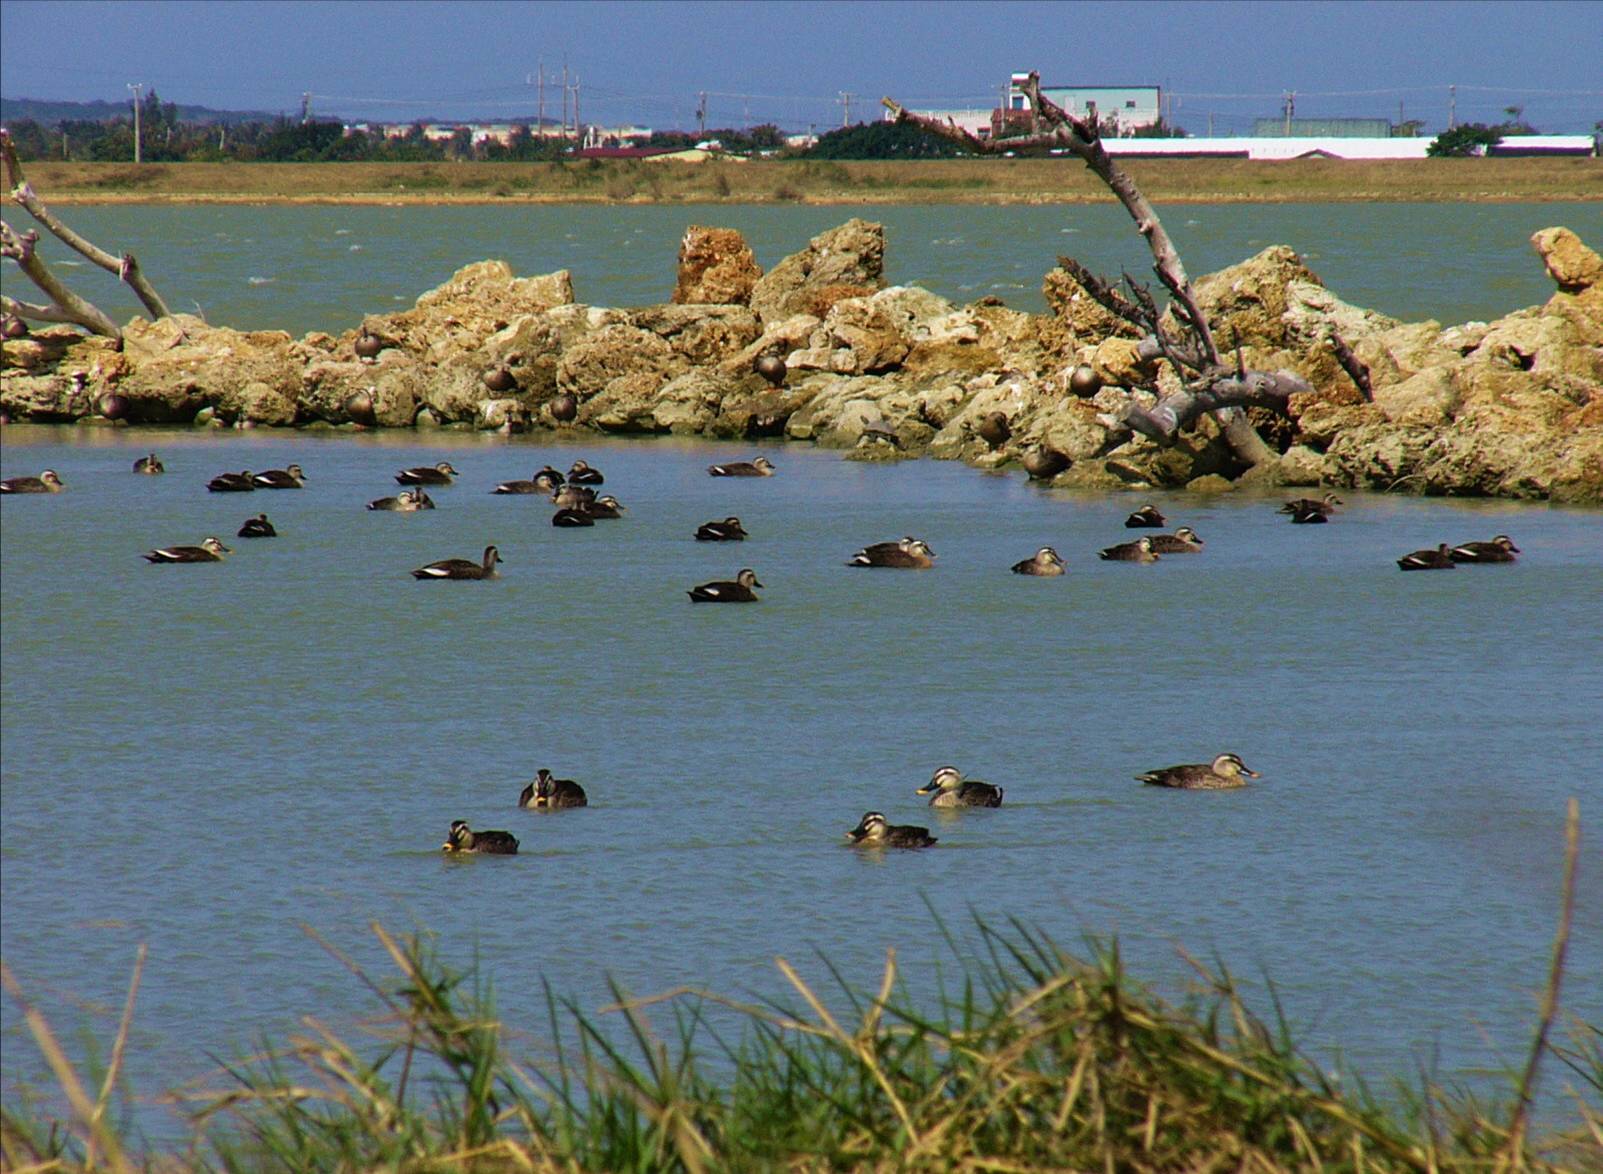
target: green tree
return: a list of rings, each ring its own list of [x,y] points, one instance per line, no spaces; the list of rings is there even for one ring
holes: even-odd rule
[[[1503,138],[1503,127],[1490,127],[1476,123],[1467,123],[1439,134],[1426,149],[1427,156],[1436,157],[1460,157],[1485,154]]]
[[[907,123],[879,121],[840,128],[821,136],[815,146],[804,153],[807,157],[821,159],[921,159],[963,156],[971,153],[960,144]]]

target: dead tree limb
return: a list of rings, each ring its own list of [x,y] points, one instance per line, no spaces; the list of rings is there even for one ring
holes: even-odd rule
[[[75,294],[49,269],[35,251],[38,235],[34,230],[18,235],[8,223],[0,220],[0,256],[14,260],[25,275],[52,300],[50,304],[42,307],[30,305],[7,297],[5,309],[19,317],[46,321],[65,322],[81,326],[96,334],[115,339],[120,348],[122,337],[120,328],[99,308]]]
[[[1331,330],[1329,337],[1330,344],[1339,363],[1352,380],[1366,402],[1373,402],[1373,394],[1369,368],[1355,353],[1338,332]]]
[[[962,143],[979,154],[1038,147],[1066,149],[1084,162],[1111,190],[1131,216],[1154,257],[1154,272],[1170,295],[1172,315],[1190,337],[1177,339],[1165,329],[1150,295],[1127,279],[1134,300],[1127,299],[1080,267],[1070,271],[1105,309],[1148,333],[1141,346],[1145,358],[1167,357],[1182,377],[1183,391],[1165,397],[1150,411],[1132,404],[1122,421],[1114,421],[1110,441],[1115,446],[1135,431],[1166,444],[1204,412],[1214,412],[1235,455],[1249,465],[1258,465],[1274,455],[1247,419],[1242,406],[1267,406],[1283,412],[1291,392],[1312,390],[1304,380],[1292,372],[1246,372],[1223,362],[1206,315],[1202,311],[1179,256],[1152,205],[1103,147],[1094,113],[1083,119],[1057,106],[1040,92],[1038,75],[1032,72],[1022,85],[1031,108],[1031,133],[1019,136],[982,140],[952,123],[913,114],[888,97],[882,102],[898,122],[906,122]]]

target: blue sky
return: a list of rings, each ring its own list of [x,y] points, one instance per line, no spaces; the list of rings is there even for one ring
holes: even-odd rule
[[[1036,68],[1047,85],[1161,84],[1172,93],[1174,120],[1193,133],[1249,131],[1253,118],[1279,116],[1285,91],[1294,91],[1298,116],[1419,117],[1432,131],[1446,127],[1450,85],[1457,85],[1457,121],[1500,121],[1511,105],[1544,132],[1588,133],[1603,116],[1603,0],[1333,2],[1321,0],[1061,2],[732,0],[533,2],[514,0],[0,0],[0,90],[6,97],[124,100],[135,81],[173,102],[292,113],[310,92],[314,111],[359,120],[506,118],[535,113],[537,72],[545,67],[547,115],[560,114],[563,64],[576,82],[585,121],[693,127],[699,92],[706,91],[709,127],[776,122],[789,131],[840,125],[849,100],[852,121],[874,116],[883,94],[917,107],[990,106],[1012,71]]]

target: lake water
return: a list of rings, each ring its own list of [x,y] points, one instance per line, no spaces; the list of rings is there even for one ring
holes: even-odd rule
[[[0,513],[0,949],[74,1054],[110,1045],[138,945],[150,946],[127,1063],[134,1088],[151,1097],[313,1014],[342,1026],[376,1006],[308,928],[388,975],[367,924],[432,930],[448,958],[481,963],[509,1025],[542,1036],[544,979],[588,1008],[606,1003],[608,974],[641,995],[683,984],[783,996],[775,955],[826,981],[816,950],[868,986],[894,944],[911,988],[927,994],[945,953],[931,910],[973,951],[972,914],[1033,924],[1072,949],[1083,934],[1116,935],[1136,974],[1174,996],[1191,977],[1175,947],[1224,961],[1260,999],[1271,979],[1301,1042],[1322,1063],[1341,1056],[1378,1080],[1426,1070],[1488,1090],[1525,1057],[1557,919],[1565,800],[1580,798],[1586,835],[1565,1005],[1579,1019],[1603,1023],[1603,874],[1595,847],[1603,805],[1597,732],[1603,713],[1603,519],[1598,510],[1357,495],[1331,526],[1290,527],[1270,497],[1154,495],[1173,523],[1193,525],[1207,549],[1146,567],[1098,561],[1139,499],[1054,492],[946,462],[863,465],[799,445],[767,448],[780,474],[751,482],[708,478],[704,466],[755,451],[711,443],[402,433],[351,436],[8,426],[0,435],[4,476],[58,469],[66,494],[6,498]],[[692,220],[740,225],[766,265],[847,214],[841,209],[201,209],[74,209],[73,221],[204,293],[212,320],[332,331],[434,284],[462,262],[505,255],[521,273],[573,265],[581,298],[622,305],[666,296],[677,235]],[[1445,241],[1504,241],[1496,271],[1441,293],[1429,275],[1463,268],[1451,249],[1410,265],[1376,246],[1378,227],[1403,217],[1415,248],[1430,214],[1417,208],[1187,208],[1170,219],[1196,273],[1278,242],[1322,252],[1312,263],[1344,297],[1414,317],[1488,317],[1547,297],[1528,233],[1597,209],[1495,205],[1436,212]],[[1018,223],[1085,225],[1105,209],[867,209],[891,224],[891,277],[990,286],[1009,280]],[[603,469],[629,514],[589,530],[554,530],[542,499],[490,496],[492,484],[581,456]],[[1234,749],[1264,778],[1242,791],[1200,794],[1142,788],[1133,774]],[[1518,565],[1402,575],[1392,560],[1411,549],[1503,533],[1524,550]],[[463,474],[430,514],[368,513],[399,468],[446,458]],[[1008,788],[1001,810],[937,814],[912,792],[945,762]],[[930,826],[941,843],[925,853],[855,853],[842,837],[867,809]],[[866,541],[922,535],[940,555],[929,572],[859,571],[842,565]],[[517,793],[542,765],[586,785],[589,809],[546,815],[516,809]],[[518,858],[443,860],[438,846],[453,818],[519,835]],[[496,543],[507,561],[494,583],[415,583],[409,569]],[[208,495],[212,474],[296,462],[311,478],[300,492]],[[44,1075],[13,1002],[0,1005],[4,1097]],[[755,607],[693,607],[684,590],[748,566],[767,584]],[[141,552],[214,534],[236,548],[222,566],[148,566]],[[1079,236],[1040,229],[1016,304],[1026,305],[1052,252],[1079,250]],[[1049,543],[1070,562],[1063,579],[1018,578],[1006,568]],[[753,536],[740,546],[692,542],[695,525],[734,512]],[[1548,1115],[1566,1118],[1563,1070],[1550,1065],[1541,1092]],[[240,521],[265,509],[281,537],[235,541]],[[366,280],[343,270],[345,231],[360,236]],[[136,478],[131,461],[155,447],[168,475]],[[182,262],[157,254],[186,227],[198,232]],[[599,241],[640,241],[602,258]]]

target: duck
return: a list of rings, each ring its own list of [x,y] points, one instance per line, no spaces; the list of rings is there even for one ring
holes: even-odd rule
[[[553,505],[566,509],[581,509],[588,506],[596,500],[596,491],[586,486],[569,483],[559,487],[553,491],[550,499]]]
[[[551,809],[587,806],[587,797],[582,787],[574,780],[554,778],[549,769],[541,768],[537,773],[537,778],[525,786],[519,798],[519,806],[527,808],[547,808]]]
[[[1508,563],[1516,561],[1515,555],[1521,552],[1508,535],[1501,534],[1486,542],[1478,541],[1465,543],[1454,547],[1449,551],[1450,558],[1456,563]]]
[[[1128,561],[1142,563],[1148,563],[1159,561],[1159,556],[1155,551],[1151,537],[1144,536],[1138,540],[1115,545],[1099,551],[1099,558],[1111,561]]]
[[[717,464],[707,467],[709,475],[717,477],[766,477],[774,475],[775,469],[771,462],[764,456],[759,455],[749,462],[736,462],[725,464]]]
[[[846,565],[850,566],[925,569],[933,566],[935,553],[923,540],[913,539],[902,543],[876,544],[858,551]]]
[[[763,586],[752,569],[746,568],[740,571],[734,581],[715,581],[696,586],[687,592],[692,602],[757,602],[759,598],[752,589]]]
[[[222,473],[212,478],[207,484],[208,491],[215,492],[250,492],[256,489],[252,474],[248,469],[237,473]]]
[[[552,516],[552,526],[560,528],[593,527],[596,519],[589,513],[586,505],[559,508]]]
[[[1124,522],[1125,528],[1162,528],[1166,523],[1166,519],[1153,504],[1146,504],[1128,516]]]
[[[498,484],[491,492],[495,494],[511,494],[520,495],[537,494],[546,495],[554,493],[563,483],[563,475],[548,466],[533,474],[529,480],[513,480]]]
[[[65,487],[59,476],[54,470],[46,469],[37,477],[19,477],[0,480],[0,493],[9,494],[25,494],[60,493]]]
[[[423,466],[404,469],[395,474],[395,480],[402,485],[450,485],[458,474],[449,462],[442,461],[431,467]]]
[[[1181,526],[1172,534],[1162,534],[1149,536],[1153,551],[1161,553],[1188,553],[1200,551],[1204,543],[1191,527]]]
[[[1304,525],[1311,524],[1326,524],[1330,521],[1328,513],[1320,509],[1315,508],[1297,511],[1291,514],[1290,521],[1294,524]]]
[[[627,511],[627,507],[622,506],[615,497],[610,495],[603,495],[582,507],[585,513],[594,520],[608,520],[621,518],[622,513]]]
[[[231,553],[231,548],[224,546],[217,537],[206,537],[199,546],[179,546],[152,550],[141,557],[152,563],[194,563],[222,561],[226,554]]]
[[[509,855],[518,853],[519,840],[506,830],[487,830],[474,832],[465,821],[457,820],[452,823],[447,839],[441,849],[448,853],[503,854]]]
[[[420,580],[433,579],[476,580],[497,578],[496,564],[501,560],[496,545],[490,545],[485,548],[482,563],[475,563],[469,559],[455,558],[436,561],[411,572],[413,577]]]
[[[1451,556],[1451,548],[1445,543],[1441,543],[1435,550],[1424,549],[1411,552],[1396,560],[1399,568],[1405,571],[1428,569],[1452,569],[1456,565]]]
[[[737,516],[730,516],[720,521],[708,521],[699,526],[694,534],[697,541],[743,541],[748,535]]]
[[[154,452],[139,458],[133,464],[133,471],[139,474],[156,475],[165,473],[165,468],[163,463]]]
[[[569,484],[580,485],[601,485],[606,480],[600,471],[590,466],[582,459],[577,459],[571,466],[566,479]]]
[[[265,514],[261,513],[254,517],[246,520],[238,531],[238,537],[245,538],[276,537],[277,533]]]
[[[937,844],[937,838],[930,835],[928,828],[914,825],[890,825],[882,813],[871,811],[864,814],[858,825],[845,835],[856,846],[873,847],[921,848]]]
[[[251,480],[258,489],[299,489],[306,478],[300,466],[292,463],[281,469],[268,470],[254,475]]]
[[[436,509],[436,504],[423,489],[408,489],[393,497],[380,498],[369,502],[366,507],[369,510],[412,512]]]
[[[1182,789],[1231,789],[1246,786],[1246,778],[1260,778],[1260,774],[1248,768],[1237,754],[1228,752],[1216,756],[1211,763],[1178,765],[1151,771],[1135,776],[1138,781],[1154,786]]]
[[[1326,492],[1321,499],[1302,498],[1288,501],[1279,507],[1277,513],[1295,516],[1300,513],[1317,512],[1328,516],[1344,504],[1343,500],[1333,493]]]
[[[1041,547],[1032,558],[1022,560],[1012,565],[1011,570],[1015,574],[1035,576],[1059,576],[1065,573],[1066,565],[1053,547]]]
[[[929,805],[933,807],[999,807],[1002,803],[1004,788],[976,780],[966,780],[954,766],[944,766],[936,771],[928,783],[914,792],[921,795],[930,794]]]

